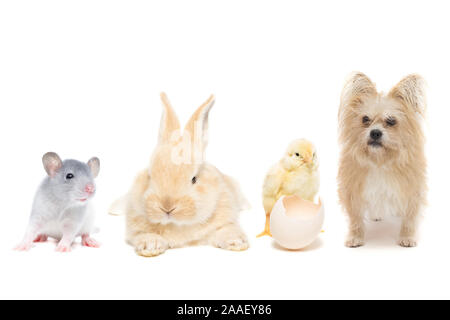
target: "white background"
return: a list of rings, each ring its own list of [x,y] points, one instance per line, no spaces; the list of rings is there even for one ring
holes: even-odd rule
[[[255,1],[109,1],[4,1],[0,2],[0,125],[1,149],[0,298],[274,299],[351,298],[450,298],[449,219],[448,191],[449,171],[449,73],[449,5],[447,1]],[[423,223],[419,248],[405,249],[395,246],[399,223],[395,220],[369,226],[368,244],[360,249],[345,249],[346,219],[337,203],[336,180],[338,154],[336,117],[340,93],[345,77],[354,70],[364,71],[385,92],[408,73],[421,73],[428,82],[429,109],[427,124],[429,171],[429,203]],[[242,214],[242,223],[251,243],[249,251],[238,253],[224,251],[210,247],[196,247],[171,250],[156,258],[140,258],[124,243],[124,218],[106,215],[111,201],[127,191],[136,173],[147,165],[156,141],[161,111],[159,92],[165,90],[183,122],[213,92],[216,96],[216,104],[210,116],[210,143],[206,158],[220,169],[238,179],[253,208]],[[86,160],[95,155],[101,159],[102,164],[95,201],[100,233],[95,236],[104,246],[100,249],[81,248],[78,244],[70,254],[56,254],[53,242],[36,245],[29,253],[17,253],[11,249],[20,241],[26,226],[35,189],[45,175],[40,158],[47,151],[56,151],[64,158]],[[307,250],[292,252],[279,250],[269,238],[256,239],[255,235],[263,229],[264,215],[261,200],[261,187],[267,169],[281,157],[290,141],[303,136],[315,142],[321,162],[321,194],[326,206],[325,233]]]

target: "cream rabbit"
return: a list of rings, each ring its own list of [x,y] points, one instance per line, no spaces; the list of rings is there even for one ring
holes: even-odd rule
[[[247,203],[236,183],[213,166],[203,161],[203,155],[207,142],[208,114],[214,102],[213,95],[194,113],[182,134],[178,120],[164,92],[161,96],[164,108],[159,135],[159,140],[149,167],[138,174],[131,189],[122,202],[126,211],[127,231],[127,242],[135,248],[137,254],[150,257],[160,255],[168,249],[196,244],[209,244],[219,248],[237,251],[246,250],[249,246],[247,238],[238,224],[238,215]]]

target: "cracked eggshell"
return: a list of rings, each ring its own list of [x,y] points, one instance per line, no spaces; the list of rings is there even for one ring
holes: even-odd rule
[[[324,207],[320,200],[318,204],[303,199],[297,196],[283,196],[276,203],[272,211],[270,219],[270,230],[275,241],[284,248],[293,250],[305,248],[313,242],[321,232],[324,220]]]

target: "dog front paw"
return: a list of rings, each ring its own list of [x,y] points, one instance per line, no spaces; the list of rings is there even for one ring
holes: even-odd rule
[[[416,247],[417,245],[417,241],[413,238],[407,237],[403,237],[399,239],[398,244],[403,247],[408,248]]]
[[[365,242],[363,238],[358,236],[354,236],[348,238],[345,243],[345,246],[351,248],[357,248],[363,246],[364,246]]]
[[[152,234],[143,235],[136,241],[135,250],[138,255],[145,257],[152,257],[160,255],[166,251],[169,247],[168,242],[162,237],[158,235]]]

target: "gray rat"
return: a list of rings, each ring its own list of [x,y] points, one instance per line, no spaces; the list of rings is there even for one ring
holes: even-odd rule
[[[42,158],[43,164],[48,176],[43,180],[36,193],[27,230],[21,244],[17,246],[16,250],[24,251],[29,250],[34,242],[44,242],[50,237],[59,240],[56,250],[60,252],[70,252],[72,244],[77,236],[82,236],[82,245],[90,247],[99,247],[98,243],[89,236],[93,230],[94,217],[90,202],[95,194],[96,188],[94,180],[99,174],[100,164],[99,158],[93,157],[86,163],[75,160],[68,160],[62,161],[56,153],[48,152]]]

